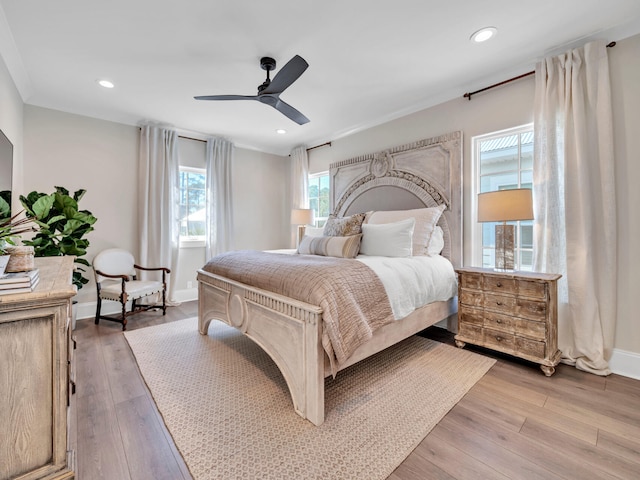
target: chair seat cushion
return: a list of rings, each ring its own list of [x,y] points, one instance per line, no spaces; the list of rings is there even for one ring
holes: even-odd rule
[[[133,300],[156,293],[162,292],[163,288],[162,282],[154,281],[133,280],[131,281],[125,282],[125,289],[129,300]],[[121,283],[115,282],[108,285],[103,285],[99,293],[101,298],[109,300],[120,301],[121,289]]]

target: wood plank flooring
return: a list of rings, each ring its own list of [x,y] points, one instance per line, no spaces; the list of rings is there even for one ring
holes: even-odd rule
[[[585,373],[561,364],[552,378],[545,377],[535,365],[477,347],[467,346],[471,350],[498,359],[496,364],[445,417],[395,471],[388,480],[539,479],[587,480],[592,479],[640,479],[640,381],[614,375],[604,378]],[[168,480],[191,479],[190,474],[171,438],[140,375],[134,358],[118,324],[104,321],[95,326],[92,319],[78,320],[75,332],[78,347],[75,352],[77,392],[74,397],[77,409],[71,424],[77,436],[77,479],[82,480]],[[144,312],[129,318],[128,330],[135,329],[196,316],[197,302],[186,302],[179,306],[169,308],[165,317],[156,312]],[[453,345],[452,334],[437,328],[424,331],[424,336]]]

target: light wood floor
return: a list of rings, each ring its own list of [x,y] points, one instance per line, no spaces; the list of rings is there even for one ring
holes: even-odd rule
[[[561,364],[553,377],[548,378],[534,365],[469,346],[474,351],[497,358],[497,363],[446,416],[396,470],[388,480],[439,479],[577,479],[640,479],[640,381],[615,375],[605,378],[591,375]],[[103,321],[97,326],[90,320],[78,320],[75,333],[77,348],[75,352],[77,391],[74,397],[77,414],[71,425],[77,436],[77,476],[78,480],[191,479],[189,473],[169,434],[139,373],[133,356],[117,324]],[[187,302],[178,307],[169,308],[166,316],[153,312],[143,313],[130,317],[129,330],[197,316],[197,302]],[[453,345],[452,335],[433,327],[423,335]]]

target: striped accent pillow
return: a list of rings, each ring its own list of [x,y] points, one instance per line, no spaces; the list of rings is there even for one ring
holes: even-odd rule
[[[358,255],[362,234],[346,236],[322,236],[318,237],[304,236],[299,245],[297,252],[301,254],[327,256],[341,258],[354,258]]]

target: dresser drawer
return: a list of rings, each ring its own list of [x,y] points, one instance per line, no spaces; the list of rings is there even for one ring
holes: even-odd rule
[[[480,326],[482,326],[484,322],[484,315],[483,310],[462,305],[459,309],[458,315],[460,324],[474,324]]]
[[[513,294],[517,293],[517,285],[516,280],[512,278],[489,276],[484,276],[483,283],[483,289],[498,294],[502,293]]]
[[[519,279],[517,282],[517,288],[519,295],[542,300],[542,301],[546,301],[547,297],[547,289],[548,284],[534,281]]]

